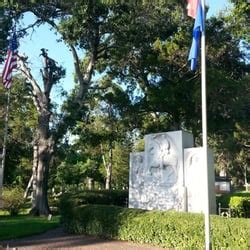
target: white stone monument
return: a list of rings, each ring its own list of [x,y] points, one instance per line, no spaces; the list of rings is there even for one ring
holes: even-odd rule
[[[196,212],[198,213],[206,211],[206,185],[205,187],[206,179],[206,171],[205,167],[203,163],[203,151],[201,147],[193,148],[184,149],[185,173],[185,185],[187,188],[187,211],[192,212]],[[208,170],[209,196],[209,200],[210,208],[209,206],[210,213],[215,214],[216,212],[216,202],[214,188],[215,190],[215,183],[214,168],[213,155],[211,150],[208,150]]]
[[[186,183],[191,183],[193,173],[199,164],[190,163],[190,156],[192,159],[193,152],[198,157],[197,152],[198,154],[197,148],[193,148],[193,136],[189,133],[181,131],[173,131],[164,133],[150,134],[145,136],[145,152],[130,153],[130,168],[129,191],[129,207],[134,208],[138,208],[150,210],[154,209],[199,212],[204,210],[195,204],[199,203],[197,199],[200,199],[195,185],[190,185],[190,189]],[[204,175],[201,169],[197,169],[197,173]],[[197,189],[201,191],[201,195],[204,195],[202,187]],[[214,177],[211,177],[211,184],[212,182]],[[195,178],[198,176],[195,173]]]

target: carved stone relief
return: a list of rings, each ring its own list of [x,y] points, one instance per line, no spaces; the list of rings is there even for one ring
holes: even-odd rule
[[[141,207],[142,209],[141,205],[146,198],[145,197],[145,192],[143,191],[145,179],[145,177],[144,170],[145,172],[144,163],[144,152],[139,152],[135,153],[131,153],[130,156],[130,170],[129,191],[129,199],[130,207],[134,207],[137,208]]]
[[[152,178],[153,183],[169,188],[175,185],[178,179],[178,158],[176,154],[176,149],[174,144],[169,137],[165,134],[158,134],[154,135],[150,138],[148,152],[148,162],[149,174]]]
[[[131,184],[133,187],[137,187],[143,185],[144,181],[144,172],[143,174],[144,168],[144,153],[133,153],[132,155],[131,153],[132,162],[131,175]]]
[[[205,174],[201,167],[201,162],[200,149],[193,148],[193,138],[191,134],[181,131],[172,131],[172,132],[152,134],[145,136],[145,152],[133,153],[130,154],[130,174],[129,197],[129,207],[145,209],[150,210],[154,209],[199,212],[203,210],[204,189],[203,191]],[[212,188],[213,185],[213,164],[211,161],[210,182]],[[213,208],[215,203],[211,195],[210,200]]]
[[[192,139],[190,139],[190,134],[185,134],[181,131],[173,131],[173,132],[153,134],[145,136],[145,152],[135,153],[131,153],[130,158],[130,179],[129,202],[129,206],[138,208],[147,209],[174,210],[183,211],[185,208],[185,196],[183,192],[183,137],[188,137],[186,144],[192,146]]]

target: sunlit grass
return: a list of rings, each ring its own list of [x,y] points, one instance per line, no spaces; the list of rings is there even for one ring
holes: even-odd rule
[[[48,220],[47,217],[36,217],[28,215],[24,215],[12,216],[6,215],[5,211],[0,212],[0,240],[4,240],[13,239],[40,233],[47,231],[49,229],[55,228],[59,226],[60,216],[53,216],[51,220]]]
[[[0,210],[0,216],[4,216],[9,215],[9,212],[5,210]]]
[[[22,215],[28,215],[30,210],[30,208],[22,208],[21,210],[20,208],[19,214]],[[0,216],[2,216],[5,215],[3,216],[10,215],[10,213],[6,210],[0,210]]]

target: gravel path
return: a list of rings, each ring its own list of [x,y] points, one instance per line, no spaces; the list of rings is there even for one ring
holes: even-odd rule
[[[164,248],[161,248],[152,246],[139,244],[125,241],[109,240],[97,238],[91,236],[79,235],[75,235],[69,234],[64,232],[62,227],[50,230],[45,233],[38,235],[28,237],[14,240],[4,241],[0,242],[0,250],[2,245],[5,249],[22,249],[72,249],[95,250],[159,250]]]

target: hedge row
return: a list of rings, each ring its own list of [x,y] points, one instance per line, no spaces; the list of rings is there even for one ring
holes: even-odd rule
[[[204,222],[203,215],[198,214],[175,212],[148,211],[136,209],[132,209],[113,206],[97,205],[86,205],[78,207],[72,207],[69,201],[63,210],[62,217],[63,222],[68,231],[73,233],[95,235],[106,238],[134,241],[134,242],[150,244],[165,247],[177,247],[183,249],[204,249]],[[213,248],[229,247],[231,249],[248,249],[250,242],[249,234],[250,230],[250,224],[248,219],[234,218],[230,219],[217,216],[211,216],[212,238],[212,244]]]
[[[233,216],[242,217],[250,217],[250,193],[248,192],[244,192],[240,193],[236,193],[228,194],[224,194],[218,197],[217,198],[217,203],[221,203],[221,207],[227,208],[231,208],[233,213]]]
[[[61,205],[59,206],[64,206],[64,201],[69,201],[76,206],[87,204],[93,204],[108,205],[123,206],[127,206],[128,198],[128,191],[126,190],[84,190],[84,191],[73,193],[74,192],[68,193],[66,193],[62,195],[60,201]]]

